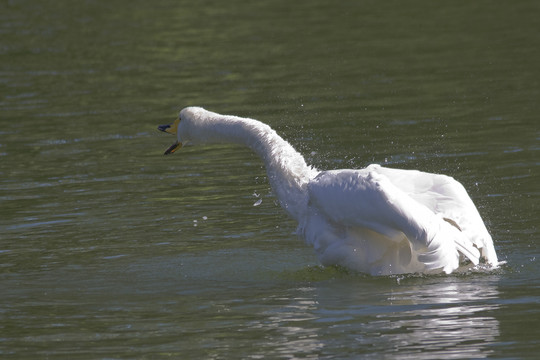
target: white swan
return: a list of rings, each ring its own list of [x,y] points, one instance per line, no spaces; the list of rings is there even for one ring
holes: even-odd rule
[[[468,268],[483,262],[494,269],[499,264],[492,240],[475,206],[462,185],[451,177],[412,170],[401,170],[372,165],[360,170],[319,171],[307,165],[304,159],[294,148],[267,125],[256,120],[214,113],[199,107],[189,107],[180,111],[178,119],[172,124],[159,126],[159,130],[177,135],[177,141],[164,153],[169,155],[185,144],[217,143],[230,142],[248,146],[260,156],[265,164],[271,186],[283,208],[299,223],[298,232],[315,250],[321,263],[325,265],[339,265],[356,271],[377,275],[408,273],[450,273],[463,266]]]

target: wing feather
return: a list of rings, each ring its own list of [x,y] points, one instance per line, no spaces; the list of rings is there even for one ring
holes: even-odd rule
[[[429,177],[421,177],[421,172],[409,173],[380,171],[381,167],[371,166],[361,170],[344,170],[321,172],[309,185],[309,191],[311,206],[315,207],[335,224],[341,224],[342,226],[368,229],[387,237],[401,239],[396,233],[403,233],[410,242],[412,250],[418,254],[418,260],[424,263],[427,270],[442,268],[449,273],[459,266],[459,252],[475,263],[478,262],[479,252],[458,228],[443,220],[442,216],[434,211],[437,207],[437,198],[427,196],[428,191],[419,191],[418,189],[432,189]],[[415,184],[410,184],[411,180],[422,180]],[[393,183],[399,181],[400,188]],[[397,175],[390,179],[390,175]],[[444,194],[450,198],[451,194]]]
[[[461,183],[449,176],[422,172],[415,170],[406,170],[386,168],[378,165],[370,165],[367,169],[385,176],[397,187],[413,199],[425,206],[438,216],[458,226],[467,241],[473,243],[475,247],[481,250],[481,254],[491,265],[496,266],[498,262],[492,239],[476,207]]]

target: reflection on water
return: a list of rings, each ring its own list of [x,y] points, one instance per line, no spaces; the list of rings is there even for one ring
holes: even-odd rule
[[[377,317],[382,320],[381,325],[388,329],[398,329],[397,334],[390,331],[383,333],[382,337],[387,343],[391,343],[397,349],[407,348],[409,354],[416,351],[429,352],[426,357],[437,357],[437,353],[446,358],[462,358],[485,357],[494,351],[487,346],[496,340],[499,335],[499,323],[490,313],[498,308],[499,304],[489,303],[489,299],[497,298],[499,294],[494,284],[480,284],[473,282],[453,282],[441,280],[443,282],[424,286],[407,288],[403,291],[394,294],[389,300],[396,304],[409,304],[413,305],[411,309],[396,313],[384,314]]]
[[[471,282],[464,280],[438,278],[436,282],[414,279],[393,288],[391,292],[377,296],[362,287],[362,283],[357,283],[358,289],[350,289],[351,284],[330,283],[320,287],[304,287],[296,289],[298,297],[271,300],[282,305],[263,312],[247,325],[250,331],[264,331],[267,335],[266,352],[270,346],[276,355],[294,354],[298,356],[318,355],[330,355],[337,343],[347,344],[349,356],[359,355],[376,358],[394,357],[397,352],[406,358],[468,358],[487,357],[495,351],[489,346],[495,343],[499,335],[499,322],[491,313],[499,308],[498,304],[489,301],[499,295],[493,281]]]

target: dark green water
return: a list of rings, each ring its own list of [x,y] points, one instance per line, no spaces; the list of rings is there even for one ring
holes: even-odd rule
[[[535,358],[540,350],[539,188],[540,10],[539,2],[321,1],[81,1],[13,0],[0,3],[0,356],[4,359],[69,358],[339,358]],[[173,139],[157,131],[155,126],[172,121],[180,108],[194,104],[218,112],[252,117],[270,124],[304,154],[310,163],[322,169],[365,167],[372,162],[452,175],[467,187],[494,239],[498,255],[508,263],[499,272],[444,276],[371,277],[318,267],[312,251],[293,234],[296,226],[276,204],[260,161],[246,149],[233,146],[183,149],[172,156],[161,156]]]

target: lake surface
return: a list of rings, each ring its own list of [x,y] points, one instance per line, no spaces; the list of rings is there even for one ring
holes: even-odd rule
[[[540,6],[537,1],[500,2],[300,1],[87,1],[11,0],[0,3],[0,355],[3,359],[178,358],[188,359],[287,358],[405,358],[535,358],[540,350],[539,184]],[[174,139],[156,130],[157,125],[172,122],[182,107],[196,105],[221,113],[252,117],[268,123],[319,169],[361,168],[373,163],[452,175],[466,186],[492,234],[499,257],[508,263],[497,271],[444,276],[405,276],[373,277],[320,266],[312,251],[295,234],[296,225],[276,203],[260,160],[247,149],[227,145],[185,148],[168,157],[161,155]]]

